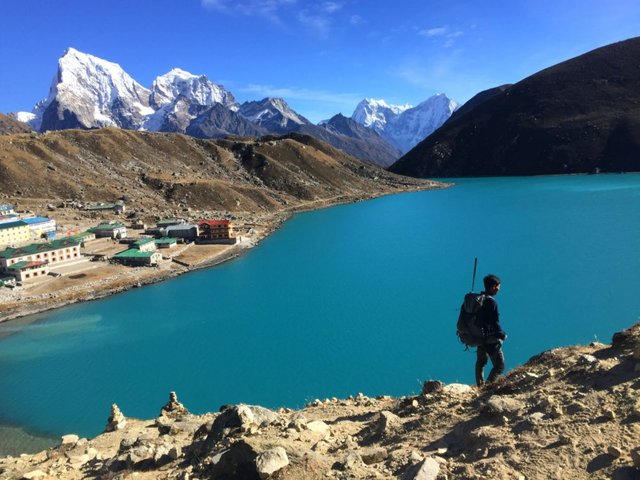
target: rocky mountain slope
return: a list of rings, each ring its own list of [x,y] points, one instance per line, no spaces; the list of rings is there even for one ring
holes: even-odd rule
[[[240,106],[239,113],[248,120],[263,128],[267,131],[278,134],[288,133],[297,130],[303,125],[314,125],[309,120],[295,112],[283,99],[275,98],[265,98],[260,101],[245,102]]]
[[[139,211],[143,217],[152,217],[155,210],[166,207],[225,212],[273,212],[318,201],[340,202],[411,189],[429,188],[430,183],[391,174],[375,166],[365,164],[324,143],[307,136],[295,134],[248,139],[202,140],[179,134],[140,132],[110,128],[98,130],[66,130],[41,134],[17,134],[0,136],[0,191],[4,199],[20,204],[22,200],[38,198],[55,203],[70,199],[97,202],[111,202],[120,198],[125,198],[130,211]]]
[[[640,53],[640,38],[635,38],[597,49],[544,70],[515,84],[494,92],[474,107],[452,119],[390,167],[393,172],[420,177],[490,176],[632,171],[640,171],[640,70],[636,61]]]
[[[376,479],[433,480],[456,479],[637,479],[640,466],[640,323],[631,328],[615,334],[611,345],[599,344],[555,349],[541,353],[496,382],[481,389],[459,384],[444,385],[436,381],[425,381],[422,394],[402,398],[354,396],[346,399],[316,400],[301,410],[282,409],[275,411],[248,405],[221,406],[220,412],[192,416],[173,392],[155,420],[131,420],[114,404],[103,434],[91,440],[65,435],[58,446],[34,455],[0,459],[1,478],[273,479]]]
[[[18,133],[24,133],[33,132],[29,125],[23,122],[17,120],[7,115],[0,113],[0,135]]]
[[[356,122],[339,114],[316,126],[304,117],[298,114],[282,99],[266,98],[260,101],[246,102],[240,106],[239,113],[263,131],[280,134],[289,133],[298,133],[308,135],[325,142],[357,158],[385,167],[390,165],[401,156],[400,152],[373,130],[362,126]]]

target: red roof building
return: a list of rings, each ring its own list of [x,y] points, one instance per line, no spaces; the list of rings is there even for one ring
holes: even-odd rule
[[[202,220],[199,224],[200,233],[199,240],[226,243],[235,243],[235,233],[233,230],[233,223],[229,220]]]

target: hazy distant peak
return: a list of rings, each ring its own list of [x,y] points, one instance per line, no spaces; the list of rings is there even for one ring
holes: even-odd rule
[[[244,117],[254,123],[276,131],[288,131],[292,125],[305,125],[312,124],[306,118],[300,115],[291,108],[283,98],[277,98],[267,97],[259,101],[244,102],[240,107],[239,113]]]
[[[410,104],[392,105],[381,99],[365,99],[358,104],[351,118],[362,125],[373,129],[404,153],[408,151],[442,125],[458,107],[457,102],[448,98],[443,92],[432,96],[413,108]]]

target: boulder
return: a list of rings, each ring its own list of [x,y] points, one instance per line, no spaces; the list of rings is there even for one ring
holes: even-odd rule
[[[300,432],[306,428],[308,422],[306,418],[302,415],[298,415],[292,419],[289,424],[288,427]]]
[[[277,413],[263,407],[247,405],[242,404],[240,405],[226,407],[218,417],[214,421],[207,439],[207,444],[215,443],[224,437],[227,430],[239,429],[242,431],[249,431],[258,427],[264,427],[281,421],[281,417]]]
[[[441,391],[444,386],[442,382],[435,380],[424,381],[422,388],[422,393],[425,394],[432,394],[438,391]]]
[[[359,453],[362,460],[365,464],[369,465],[381,462],[387,459],[388,455],[388,451],[382,447],[371,447],[361,450]]]
[[[26,480],[30,480],[43,478],[47,476],[48,475],[44,472],[40,470],[35,470],[24,474],[21,478]]]
[[[78,469],[91,460],[90,456],[89,455],[85,453],[86,454],[69,456],[68,458],[68,462],[73,468]]]
[[[516,399],[508,397],[494,395],[489,398],[484,406],[483,412],[495,415],[502,414],[515,414],[524,409],[524,403]]]
[[[350,451],[345,457],[341,465],[342,469],[347,470],[351,470],[355,468],[359,467],[363,465],[363,461],[360,455],[356,452]]]
[[[607,449],[607,453],[613,457],[615,459],[621,457],[622,453],[622,451],[618,448],[614,446],[609,446]]]
[[[448,384],[443,387],[443,391],[447,393],[458,394],[465,394],[469,393],[473,391],[473,387],[466,384],[452,383],[453,384]]]
[[[240,421],[241,426],[251,425],[251,424],[263,427],[276,423],[280,420],[280,416],[276,413],[266,408],[258,406],[240,405],[236,407],[236,413]]]
[[[394,433],[401,429],[403,424],[401,418],[391,412],[387,411],[381,411],[376,417],[373,423],[373,427],[376,432],[382,435],[389,435]]]
[[[329,425],[322,421],[317,420],[315,421],[307,422],[306,427],[310,432],[325,434],[329,433],[330,429]]]
[[[74,434],[68,434],[61,437],[61,442],[60,446],[62,450],[67,450],[72,448],[77,444],[79,440],[79,436]]]
[[[416,466],[409,469],[404,477],[405,480],[436,480],[440,471],[440,466],[436,460],[432,457],[428,457],[423,461]]]
[[[578,357],[577,363],[580,365],[593,365],[598,363],[598,359],[595,356],[587,354],[583,354]]]
[[[266,479],[274,473],[287,466],[289,462],[286,451],[283,447],[278,446],[257,455],[256,460],[255,458],[256,469],[261,479]]]

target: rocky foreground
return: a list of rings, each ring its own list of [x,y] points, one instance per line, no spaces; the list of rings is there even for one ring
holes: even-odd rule
[[[130,420],[114,405],[103,434],[90,440],[66,434],[57,447],[32,455],[0,459],[0,478],[33,478],[246,479],[369,479],[398,478],[411,480],[466,479],[561,479],[612,478],[618,480],[640,478],[640,323],[629,329],[615,334],[611,345],[599,344],[554,349],[536,356],[494,384],[479,390],[465,385],[426,381],[421,396],[398,398],[384,397],[370,398],[360,395],[346,399],[317,400],[300,410],[281,409],[277,411],[249,405],[222,406],[219,413],[191,415],[173,392],[155,420]]]

